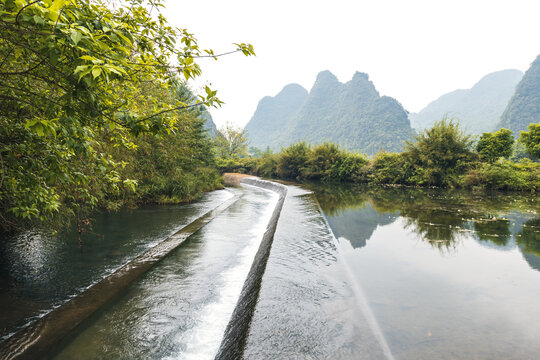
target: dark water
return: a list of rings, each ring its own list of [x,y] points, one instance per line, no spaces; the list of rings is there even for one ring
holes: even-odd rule
[[[540,352],[540,224],[538,217],[539,203],[535,196],[514,194],[479,195],[463,192],[409,189],[376,189],[341,187],[316,187],[319,201],[338,240],[340,252],[359,305],[374,334],[378,335],[381,346],[387,346],[391,354],[386,358],[407,359],[537,359]],[[363,358],[380,358],[374,354],[364,353]]]
[[[4,338],[24,324],[42,315],[113,271],[146,250],[169,236],[181,227],[206,212],[216,207],[233,195],[229,190],[221,190],[204,195],[200,202],[184,205],[143,207],[135,210],[109,214],[105,213],[96,215],[93,227],[82,236],[83,244],[79,246],[77,234],[74,230],[67,230],[56,236],[47,235],[42,232],[28,232],[19,236],[0,240],[0,337]]]
[[[244,186],[239,199],[181,245],[147,273],[132,284],[118,301],[102,311],[76,338],[57,354],[57,359],[212,359],[216,353],[250,267],[276,203],[278,195],[272,192],[249,186]]]

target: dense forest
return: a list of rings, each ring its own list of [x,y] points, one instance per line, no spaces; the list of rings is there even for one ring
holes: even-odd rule
[[[381,97],[366,74],[357,72],[349,82],[342,84],[330,71],[322,71],[318,76],[309,94],[297,85],[288,85],[274,98],[265,97],[261,100],[254,115],[246,127],[247,135],[250,140],[250,145],[263,150],[268,148],[274,151],[298,141],[305,141],[315,144],[320,144],[326,141],[335,143],[348,150],[361,152],[372,155],[381,150],[398,151],[402,149],[405,140],[410,139],[413,133],[405,110],[395,99],[385,96]],[[289,93],[294,96],[286,97]]]
[[[206,107],[221,104],[215,91],[206,86],[205,94],[196,96],[189,91],[187,81],[202,74],[197,60],[204,57],[217,59],[221,55],[198,47],[196,38],[188,30],[171,27],[160,12],[163,7],[163,1],[52,0],[38,1],[0,0],[0,166],[0,228],[6,232],[40,224],[56,227],[75,218],[79,227],[88,223],[91,212],[97,208],[112,210],[125,205],[146,202],[175,202],[193,199],[198,193],[220,187],[221,180],[214,164],[214,144],[207,134],[207,129],[212,127]],[[235,44],[234,51],[253,56],[253,47],[248,44]]]
[[[475,135],[496,130],[500,118],[523,75],[520,70],[509,69],[487,74],[470,89],[461,89],[442,95],[419,112],[408,114],[412,127],[419,130],[431,127],[439,119],[446,116],[458,118],[465,131]]]

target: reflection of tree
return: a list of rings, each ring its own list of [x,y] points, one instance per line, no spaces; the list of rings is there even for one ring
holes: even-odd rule
[[[465,231],[471,231],[473,226],[477,234],[476,239],[481,242],[488,241],[496,246],[506,246],[511,238],[510,222],[497,214],[507,213],[512,210],[529,210],[539,208],[539,201],[532,196],[523,194],[485,193],[479,194],[466,191],[396,187],[351,186],[350,184],[320,185],[309,186],[316,192],[323,211],[341,228],[344,233],[370,235],[377,226],[390,223],[389,216],[397,213],[405,219],[406,228],[415,233],[422,239],[441,251],[447,251],[455,248]],[[527,241],[526,248],[540,256],[540,240],[532,242],[532,236],[538,236],[538,232],[532,230],[534,226],[540,227],[540,219],[537,223],[527,222],[521,241]],[[357,244],[365,244],[365,238],[358,239]],[[338,219],[344,215],[347,219]]]
[[[324,212],[328,216],[338,216],[346,210],[349,209],[357,209],[365,207],[368,196],[364,187],[360,187],[341,184],[323,185],[321,184],[313,183],[308,185],[309,188],[316,192],[319,203]]]
[[[488,218],[475,219],[474,223],[474,227],[477,236],[479,240],[484,241],[488,241],[496,245],[501,246],[506,246],[509,241],[511,236],[510,225],[510,221],[503,219],[493,219],[493,217],[486,217]]]
[[[516,239],[517,242],[525,253],[532,254],[540,258],[540,219],[536,218],[528,221],[524,224],[522,230],[519,235]]]
[[[405,218],[406,224],[406,228],[410,230],[426,241],[432,246],[442,251],[447,251],[455,249],[460,238],[461,231],[465,224],[464,219],[458,214],[440,208],[422,207],[415,206],[405,210],[401,213]]]

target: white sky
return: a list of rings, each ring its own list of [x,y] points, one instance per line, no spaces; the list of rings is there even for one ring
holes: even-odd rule
[[[260,99],[266,95],[274,96],[288,83],[298,83],[310,90],[318,73],[323,70],[330,70],[343,82],[350,80],[355,71],[368,73],[380,94],[395,97],[409,112],[417,112],[444,93],[460,88],[469,88],[483,76],[491,72],[511,68],[525,71],[540,52],[540,0],[363,0],[357,1],[335,0],[273,0],[269,1],[243,0],[200,0],[191,2],[176,0],[169,0],[165,14],[173,25],[187,29],[197,37],[202,48],[211,48],[218,52],[230,51],[232,42],[253,43],[257,57],[251,57],[235,54],[221,58],[217,62],[211,59],[202,59],[203,78],[195,84],[195,90],[203,84],[211,83],[221,100],[227,102],[219,109],[210,110],[218,128],[229,122],[242,127],[250,120]]]

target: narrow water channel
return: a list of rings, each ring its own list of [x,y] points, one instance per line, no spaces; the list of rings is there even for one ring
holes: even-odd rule
[[[277,194],[266,190],[244,185],[240,199],[224,211],[170,254],[150,271],[128,288],[119,300],[95,316],[85,329],[56,355],[55,359],[212,359],[217,351],[224,331],[238,299],[241,289],[278,198]]]
[[[103,278],[148,249],[161,242],[179,229],[205,213],[233,197],[232,190],[218,190],[204,195],[197,203],[165,206],[146,206],[133,210],[124,210],[117,213],[103,213],[95,215],[93,225],[82,235],[82,244],[79,244],[77,233],[74,229],[68,229],[55,235],[39,231],[31,231],[0,241],[0,341],[6,338],[16,330],[42,316],[72,297]]]

